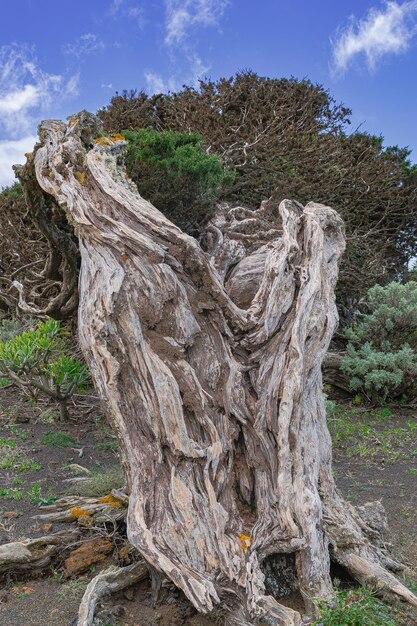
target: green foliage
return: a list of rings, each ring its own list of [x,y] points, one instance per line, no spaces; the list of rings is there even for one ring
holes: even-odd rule
[[[39,442],[43,445],[50,447],[57,448],[65,448],[74,446],[77,443],[74,437],[68,433],[64,432],[55,432],[51,431],[46,433],[40,437]]]
[[[312,620],[311,618],[305,617],[302,622],[303,625],[318,626],[396,626],[396,623],[391,616],[389,608],[374,596],[376,595],[367,588],[363,587],[356,590],[337,590],[334,598],[330,601],[318,601],[317,604],[320,612],[320,616],[318,620]]]
[[[3,488],[1,489],[0,490],[0,498],[2,498],[8,500],[14,500],[18,501],[22,499],[23,498],[23,494],[20,490],[16,489],[13,489]]]
[[[208,153],[203,149],[201,137],[197,134],[187,134],[169,131],[160,132],[150,129],[143,129],[136,132],[126,131],[122,133],[129,142],[126,158],[126,165],[129,176],[135,181],[142,196],[150,201],[181,229],[191,234],[197,234],[213,215],[216,201],[222,188],[232,180],[232,175],[225,170],[219,157]]]
[[[23,190],[21,184],[17,182],[15,182],[15,183],[9,186],[3,188],[0,193],[0,197],[7,199],[18,199],[23,197]]]
[[[48,505],[53,503],[57,498],[53,496],[46,498],[42,497],[41,493],[42,491],[40,484],[34,484],[27,492],[30,501],[35,504],[42,505]]]
[[[121,128],[134,131],[143,128],[199,134],[210,153],[220,155],[227,168],[235,173],[234,181],[223,190],[222,200],[256,209],[261,201],[272,196],[277,201],[292,197],[304,204],[312,199],[332,207],[340,213],[346,225],[347,249],[342,259],[337,289],[340,318],[348,319],[369,287],[379,282],[384,283],[404,274],[410,259],[417,256],[417,167],[410,162],[410,150],[396,146],[385,147],[383,137],[361,132],[351,132],[351,110],[335,101],[322,85],[303,80],[259,76],[249,69],[228,78],[200,81],[198,86],[184,87],[176,93],[149,95],[143,92],[127,91],[116,94],[109,105],[99,113],[107,133],[118,133]]]
[[[380,404],[390,400],[413,397],[417,391],[417,282],[411,281],[404,284],[391,283],[384,287],[377,285],[368,290],[368,304],[370,312],[345,331],[345,335],[348,340],[347,351],[342,361],[341,368],[350,378],[350,385],[353,390],[360,392],[374,404]]]
[[[336,408],[336,402],[333,400],[328,399],[327,395],[323,393],[324,397],[324,400],[325,404],[326,414],[328,418],[333,416],[335,412]]]
[[[89,374],[87,368],[80,362],[69,355],[64,331],[57,320],[50,319],[46,321],[38,323],[35,327],[20,334],[12,334],[6,341],[0,342],[0,373],[5,379],[10,380],[31,393],[35,399],[40,391],[59,402],[62,418],[67,419],[67,411],[66,402],[76,391],[83,388],[89,380]]]

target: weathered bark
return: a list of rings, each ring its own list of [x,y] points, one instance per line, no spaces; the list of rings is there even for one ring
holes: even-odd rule
[[[229,624],[266,623],[290,626],[299,623],[300,615],[265,594],[262,563],[269,555],[293,554],[299,588],[311,608],[311,598],[331,596],[330,557],[348,569],[357,579],[375,578],[387,588],[415,603],[417,599],[381,567],[383,553],[376,534],[336,490],[331,469],[331,448],[322,395],[321,365],[337,322],[334,294],[339,259],[344,249],[343,223],[334,210],[311,202],[305,207],[285,199],[279,206],[280,230],[275,205],[266,201],[258,211],[221,207],[201,243],[183,233],[136,192],[123,171],[124,141],[103,138],[90,148],[94,119],[82,113],[68,125],[55,121],[42,122],[34,163],[38,185],[65,209],[79,239],[81,255],[79,322],[80,341],[98,391],[105,402],[120,437],[129,486],[128,539],[153,567],[167,575],[202,613],[221,603],[229,612]]]
[[[48,535],[34,539],[27,538],[16,542],[7,543],[0,546],[0,576],[9,575],[35,574],[43,571],[50,567],[56,557],[79,539],[79,531],[65,531]]]

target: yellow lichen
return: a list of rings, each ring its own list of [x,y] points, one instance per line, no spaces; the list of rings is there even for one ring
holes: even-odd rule
[[[110,507],[117,508],[123,508],[122,504],[117,500],[116,500],[112,494],[108,494],[108,495],[104,497],[99,500],[99,503],[104,504],[105,504]]]
[[[239,540],[241,545],[242,550],[246,551],[251,545],[251,540],[250,536],[243,534],[239,534],[238,537]]]
[[[117,133],[112,135],[112,139],[116,142],[117,141],[127,141],[121,134]]]
[[[95,142],[99,144],[100,146],[105,147],[113,145],[117,142],[120,141],[126,141],[126,139],[120,134],[114,134],[109,137],[107,137],[103,136],[96,139]]]
[[[98,138],[94,141],[97,143],[101,146],[104,147],[111,145],[113,142],[107,137],[106,137],[103,136]]]
[[[25,153],[25,155],[26,159],[30,159],[31,158],[33,153],[29,152],[27,153]]]
[[[76,172],[75,175],[76,178],[80,184],[84,184],[86,179],[86,176],[85,172]]]
[[[68,127],[70,128],[76,125],[77,121],[77,117],[75,115],[71,115],[68,122]]]
[[[92,515],[92,511],[87,510],[83,509],[80,507],[76,507],[70,510],[70,515],[75,518],[78,518],[82,516],[90,516]]]

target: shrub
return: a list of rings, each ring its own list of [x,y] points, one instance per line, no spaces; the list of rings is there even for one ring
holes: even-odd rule
[[[336,405],[337,407],[336,401],[328,399],[327,395],[323,393],[324,397],[325,407],[327,417],[329,418],[334,416],[336,409]]]
[[[389,399],[410,398],[417,392],[417,282],[411,281],[404,284],[391,283],[385,287],[377,285],[368,291],[369,314],[365,315],[344,332],[348,340],[347,351],[342,360],[341,368],[350,378],[350,385],[353,390],[359,391],[375,404],[380,404]]]
[[[193,235],[197,235],[214,214],[215,204],[221,189],[231,179],[231,175],[225,170],[219,157],[203,150],[201,137],[197,134],[187,134],[168,131],[160,132],[150,129],[143,129],[136,132],[127,131],[122,133],[129,142],[126,158],[126,165],[129,176],[135,181],[142,196],[150,201],[173,222],[186,232]]]
[[[222,197],[232,202],[255,208],[265,199],[272,195],[275,199],[293,198],[303,203],[312,200],[331,206],[339,212],[346,224],[347,250],[342,260],[337,288],[339,311],[346,319],[373,284],[393,279],[405,270],[409,259],[417,256],[417,196],[416,192],[417,166],[411,163],[409,149],[396,146],[385,146],[384,138],[357,131],[351,133],[351,112],[345,105],[337,103],[322,85],[305,80],[265,77],[246,70],[228,78],[200,81],[198,85],[167,94],[148,95],[143,92],[125,91],[114,96],[108,106],[99,113],[107,133],[114,133],[122,129],[135,130],[146,127],[157,129],[200,134],[206,147],[213,153],[219,154],[227,167],[237,172],[233,182]]]
[[[9,199],[18,199],[23,197],[23,191],[22,186],[19,182],[15,182],[15,183],[9,186],[5,187],[1,190],[0,195],[2,198]]]
[[[80,362],[69,355],[68,347],[65,340],[65,333],[57,321],[51,319],[47,321],[38,323],[36,327],[14,336],[4,342],[0,342],[0,374],[31,394],[36,399],[41,392],[59,403],[61,419],[68,420],[68,411],[67,402],[77,390],[87,383],[89,376],[87,368]]]

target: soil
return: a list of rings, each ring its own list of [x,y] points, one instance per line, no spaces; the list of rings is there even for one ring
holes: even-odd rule
[[[39,512],[39,505],[71,492],[77,484],[73,471],[68,467],[74,463],[102,476],[114,473],[119,463],[116,440],[97,403],[90,397],[78,398],[78,406],[71,409],[72,421],[64,424],[53,421],[57,416],[53,406],[31,403],[14,388],[0,390],[0,503],[0,544],[70,528],[71,524],[56,523],[51,528],[32,518]],[[385,411],[384,416],[345,405],[330,422],[334,445],[334,466],[337,483],[345,497],[357,505],[380,499],[386,510],[390,531],[388,541],[393,544],[393,553],[413,569],[417,569],[417,412],[409,410]],[[115,553],[74,580],[65,577],[61,562],[34,580],[6,579],[0,592],[0,626],[73,626],[79,603],[88,582],[102,569],[115,563]],[[95,622],[96,626],[214,626],[222,622],[220,616],[215,618],[198,615],[182,595],[171,586],[164,587],[155,604],[149,580],[110,597],[101,603]],[[417,625],[417,620],[408,610],[397,623],[407,626]],[[294,595],[281,602],[300,609],[300,599]]]

